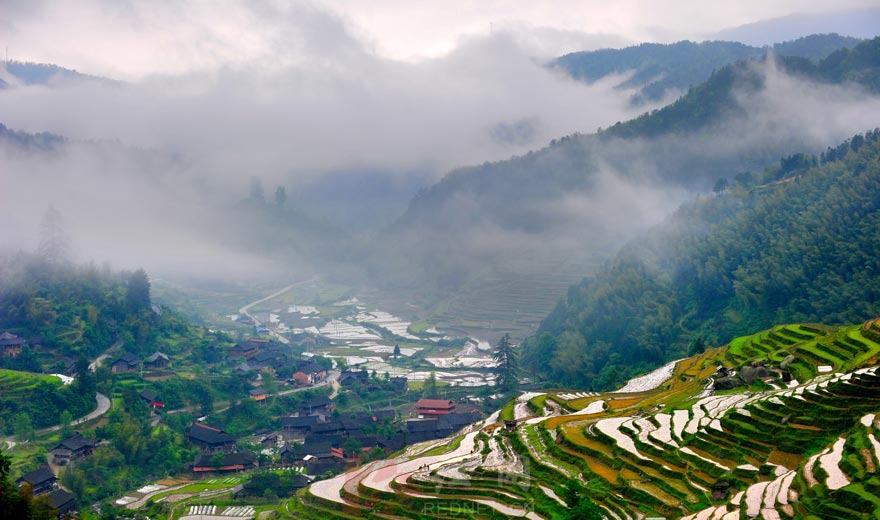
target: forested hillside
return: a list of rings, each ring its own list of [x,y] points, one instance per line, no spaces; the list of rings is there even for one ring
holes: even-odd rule
[[[819,156],[799,155],[784,158],[778,166],[754,175],[745,175],[719,193],[684,206],[665,223],[627,246],[594,276],[572,289],[523,347],[527,365],[537,367],[541,377],[564,384],[611,388],[634,372],[686,354],[690,345],[721,344],[746,331],[762,329],[781,321],[858,322],[880,314],[880,235],[880,130],[857,136]]]
[[[51,64],[15,61],[5,61],[0,68],[0,89],[14,87],[20,85],[39,85],[50,86],[62,82],[78,82],[95,81],[112,84],[117,82],[104,78],[81,73],[77,71]]]
[[[618,87],[637,89],[634,102],[657,101],[667,95],[686,90],[703,82],[716,70],[736,61],[763,57],[770,50],[780,56],[800,57],[815,61],[821,60],[838,49],[853,47],[859,43],[860,39],[834,34],[816,34],[786,42],[778,43],[770,47],[755,47],[732,41],[708,41],[702,42],[682,41],[670,44],[647,43],[621,49],[603,49],[595,51],[575,52],[557,58],[550,65],[561,69],[576,79],[587,82],[594,82],[613,74],[623,75],[624,79]]]
[[[0,262],[0,330],[12,332],[26,339],[39,338],[39,344],[54,355],[91,359],[119,340],[130,353],[147,354],[159,348],[175,351],[178,341],[192,332],[188,323],[171,311],[152,307],[149,294],[149,281],[143,271],[117,273],[91,265],[82,267],[49,261],[23,253]],[[24,365],[12,367],[40,371],[40,364],[27,349],[22,354],[6,363]]]
[[[484,321],[487,331],[506,321],[528,324],[534,312],[547,313],[553,305],[541,306],[533,294],[558,298],[557,283],[572,284],[594,267],[598,258],[612,254],[628,238],[659,221],[690,193],[710,189],[719,178],[733,178],[745,171],[759,171],[788,155],[803,151],[815,153],[877,123],[865,110],[841,119],[839,114],[876,93],[880,38],[832,54],[816,65],[801,57],[742,62],[726,66],[671,105],[592,135],[573,135],[556,140],[543,149],[507,160],[455,170],[413,199],[407,211],[376,244],[370,263],[374,278],[413,299],[423,298],[429,306],[454,292],[468,301],[441,305],[445,315],[467,309],[470,318]],[[812,131],[818,124],[824,128],[820,138]],[[479,302],[476,314],[467,302]]]

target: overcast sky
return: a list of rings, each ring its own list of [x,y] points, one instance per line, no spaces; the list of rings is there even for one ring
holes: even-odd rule
[[[158,73],[173,74],[225,65],[261,63],[287,65],[337,55],[340,50],[356,50],[395,60],[417,61],[447,54],[469,37],[487,35],[491,30],[511,32],[537,56],[643,41],[670,41],[684,38],[699,39],[722,29],[794,13],[821,13],[877,5],[876,0],[756,0],[718,1],[696,0],[504,0],[454,0],[432,1],[390,0],[328,0],[324,2],[205,0],[74,0],[61,2],[45,0],[0,0],[0,45],[9,46],[10,58],[55,63],[90,73],[130,79]]]

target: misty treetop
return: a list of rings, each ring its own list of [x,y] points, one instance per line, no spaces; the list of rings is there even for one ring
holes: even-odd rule
[[[630,243],[594,276],[573,287],[525,345],[524,360],[544,377],[557,383],[606,389],[618,385],[634,373],[685,354],[690,343],[698,338],[716,346],[746,332],[767,328],[774,323],[794,321],[857,322],[880,315],[880,234],[880,132],[875,131],[855,137],[817,157],[786,158],[778,166],[753,177],[752,185],[736,184],[716,195],[703,197],[685,206],[664,223],[645,236]]]
[[[860,39],[834,34],[815,34],[767,47],[755,47],[732,41],[708,41],[702,42],[682,41],[670,44],[645,43],[621,49],[604,49],[566,54],[551,62],[551,66],[560,67],[573,77],[582,81],[593,82],[613,74],[621,75],[625,79],[619,84],[619,88],[635,88],[639,90],[633,97],[633,102],[659,101],[665,96],[678,91],[684,91],[703,82],[716,70],[736,61],[762,58],[770,51],[779,56],[793,56],[818,61],[839,49],[853,47],[859,43]]]
[[[742,172],[763,170],[783,157],[800,151],[819,152],[812,130],[821,123],[823,132],[838,135],[837,140],[874,126],[876,117],[848,118],[845,126],[836,126],[834,115],[879,87],[876,62],[880,59],[880,37],[835,51],[816,64],[805,58],[786,56],[735,62],[720,68],[672,104],[593,134],[575,134],[552,141],[547,147],[505,160],[457,169],[413,198],[407,210],[377,242],[380,252],[363,259],[389,287],[417,286],[420,290],[459,291],[469,283],[527,263],[524,258],[534,258],[531,272],[545,270],[549,261],[565,256],[587,266],[598,255],[613,254],[622,244],[621,238],[640,225],[637,211],[627,220],[609,218],[610,212],[588,211],[605,203],[614,209],[631,205],[648,213],[672,211],[677,203],[664,193],[709,190],[721,178],[732,180]],[[784,78],[786,89],[804,90],[792,103],[803,102],[803,110],[774,112],[779,103],[776,82],[767,81],[769,77]],[[817,85],[834,90],[833,98],[824,97]],[[639,200],[653,194],[658,200]],[[560,206],[578,210],[559,211]]]
[[[93,358],[116,342],[121,341],[124,349],[143,356],[157,350],[173,354],[183,348],[180,340],[187,337],[186,348],[195,347],[203,338],[198,328],[191,325],[174,311],[156,313],[150,301],[149,280],[143,269],[132,272],[113,272],[107,267],[53,262],[25,253],[0,259],[0,330],[9,330],[26,339],[37,338],[55,356]],[[40,371],[40,363],[35,363],[31,348],[27,354],[2,361],[11,368]]]

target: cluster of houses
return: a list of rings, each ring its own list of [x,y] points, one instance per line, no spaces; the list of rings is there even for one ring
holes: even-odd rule
[[[331,418],[332,403],[324,396],[305,403],[299,415],[282,418],[282,430],[287,443],[281,451],[283,463],[303,466],[310,474],[319,475],[329,470],[336,471],[356,462],[359,456],[376,448],[383,450],[386,454],[400,449],[409,444],[446,437],[481,418],[481,414],[477,410],[457,411],[455,402],[450,400],[421,399],[414,410],[420,417],[400,423],[395,410],[381,410],[357,413]],[[376,425],[384,424],[394,426],[389,433],[378,435]]]
[[[140,371],[143,364],[143,369],[154,371],[167,369],[171,362],[169,356],[161,352],[156,351],[142,361],[135,355],[131,353],[126,353],[117,358],[111,363],[110,368],[112,373],[128,373]]]
[[[369,391],[377,390],[381,389],[379,382],[371,379],[368,372],[365,370],[352,371],[354,370],[344,370],[340,375],[339,382],[342,387],[349,388],[359,386]],[[407,378],[402,376],[397,377],[391,377],[389,381],[392,387],[395,392],[403,393],[407,391]]]
[[[298,416],[281,417],[282,437],[285,443],[280,452],[282,463],[304,468],[309,474],[320,475],[329,471],[334,472],[344,469],[347,465],[356,464],[362,455],[374,449],[378,448],[387,453],[401,449],[405,444],[405,438],[399,430],[389,435],[380,435],[376,433],[381,425],[390,426],[398,419],[395,410],[380,410],[347,414],[333,417],[333,405],[331,400],[325,396],[316,396],[302,403]]]
[[[406,421],[407,444],[437,439],[449,436],[468,425],[481,419],[481,413],[472,407],[462,410],[458,410],[455,401],[447,399],[429,399],[425,398],[418,401],[415,408],[415,412],[418,417]]]
[[[76,497],[72,494],[58,486],[58,482],[56,476],[48,465],[44,465],[39,468],[21,476],[16,482],[19,488],[29,487],[33,497],[45,497],[49,506],[55,511],[59,519],[71,513],[76,511]]]
[[[45,497],[49,506],[56,512],[59,519],[67,516],[76,512],[76,496],[59,487],[57,478],[50,466],[44,465],[39,468],[23,475],[16,482],[20,489],[27,485],[34,497]],[[96,440],[83,437],[79,432],[75,432],[70,436],[64,439],[49,451],[54,465],[63,466],[91,455],[97,445]]]
[[[256,468],[258,464],[255,454],[245,451],[236,451],[236,439],[221,429],[204,423],[196,422],[190,428],[187,434],[189,441],[202,450],[196,458],[192,465],[192,472],[198,474],[236,472]]]
[[[386,454],[399,450],[409,444],[446,437],[481,418],[481,414],[476,409],[458,410],[454,401],[443,399],[421,399],[412,412],[419,417],[403,421],[394,409],[369,411],[344,414],[334,413],[334,403],[325,395],[317,395],[302,402],[297,414],[281,418],[281,431],[263,435],[259,443],[266,449],[277,450],[283,464],[301,467],[310,475],[322,475],[328,472],[337,472],[359,462],[364,455],[376,449],[382,450]],[[219,473],[240,471],[257,467],[257,459],[253,453],[236,450],[236,439],[218,427],[196,422],[191,427],[188,433],[189,440],[203,451],[191,466],[194,473]]]
[[[311,359],[290,359],[288,350],[278,343],[267,339],[252,338],[235,345],[227,351],[228,358],[239,362],[235,369],[240,372],[266,371],[274,374],[282,369],[294,365],[292,375],[287,382],[299,386],[308,386],[321,382],[327,375],[326,369],[319,363]]]

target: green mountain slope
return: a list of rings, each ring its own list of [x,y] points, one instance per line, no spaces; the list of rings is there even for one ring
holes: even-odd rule
[[[538,299],[518,298],[518,294],[542,294],[540,301],[551,301],[563,295],[554,288],[572,283],[595,267],[598,259],[609,256],[642,228],[652,211],[671,211],[682,192],[707,190],[721,177],[731,178],[745,171],[760,171],[784,156],[803,150],[815,152],[835,143],[814,141],[789,113],[773,114],[781,98],[797,96],[797,92],[766,93],[766,76],[780,70],[788,73],[789,88],[817,91],[811,84],[835,85],[852,80],[869,90],[877,88],[874,61],[880,57],[880,38],[832,54],[818,65],[801,58],[778,58],[773,66],[758,62],[740,62],[724,67],[673,104],[593,135],[573,135],[555,141],[543,149],[507,160],[455,170],[413,198],[408,209],[376,244],[375,253],[365,262],[372,266],[372,279],[381,281],[407,299],[428,306],[466,292],[467,302],[478,302],[476,315],[483,333],[520,332],[536,324],[532,316],[551,311],[551,305],[535,305]],[[451,308],[474,310],[466,304],[441,304],[443,325],[456,324]],[[834,138],[841,139],[865,128],[856,127]]]
[[[780,56],[792,56],[817,61],[840,49],[853,47],[859,43],[860,39],[834,34],[816,34],[768,47],[755,47],[732,41],[712,41],[700,42],[682,41],[670,44],[647,43],[621,49],[603,49],[595,51],[570,53],[554,60],[549,66],[560,68],[576,79],[587,82],[594,82],[613,74],[630,75],[619,84],[619,88],[633,88],[638,90],[634,101],[655,101],[677,91],[684,91],[705,81],[716,70],[736,61],[761,58],[770,50]]]
[[[818,157],[795,156],[764,172],[752,185],[736,187],[685,206],[664,224],[625,248],[595,276],[570,289],[566,297],[542,323],[537,334],[526,343],[524,355],[543,377],[559,382],[607,388],[620,382],[636,369],[683,355],[692,340],[702,336],[715,344],[745,332],[787,320],[853,322],[880,314],[880,263],[877,256],[880,221],[880,131],[857,136]]]
[[[129,295],[136,273],[115,273],[92,266],[79,267],[71,265],[51,263],[22,253],[0,261],[0,330],[12,332],[26,339],[40,338],[41,351],[45,353],[47,360],[41,360],[35,351],[33,358],[25,352],[17,358],[3,362],[31,365],[11,367],[38,371],[42,368],[53,369],[50,359],[62,357],[92,359],[116,342],[122,340],[124,350],[138,354],[149,354],[156,350],[176,351],[182,339],[192,340],[195,328],[171,310],[151,309],[148,295],[146,302],[135,302]]]

